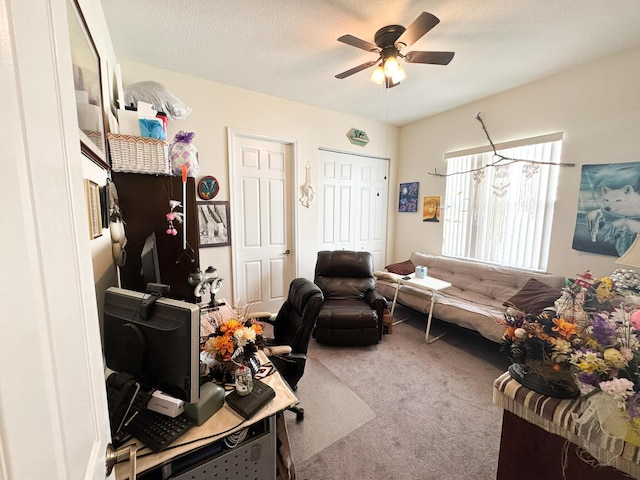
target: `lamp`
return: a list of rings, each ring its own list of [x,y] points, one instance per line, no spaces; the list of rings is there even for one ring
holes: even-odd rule
[[[381,85],[385,80],[385,73],[381,62],[374,70],[370,78],[375,83],[379,85]]]
[[[373,82],[379,85],[385,84],[386,88],[394,87],[406,78],[406,73],[398,61],[397,53],[394,48],[393,50],[382,53],[382,60],[374,70],[370,78]]]

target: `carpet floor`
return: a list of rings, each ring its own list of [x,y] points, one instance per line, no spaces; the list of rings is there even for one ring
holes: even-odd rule
[[[285,415],[298,480],[376,479],[411,480],[494,479],[497,467],[502,411],[492,403],[492,381],[507,369],[509,362],[498,351],[498,345],[473,332],[434,319],[431,335],[447,332],[446,336],[428,346],[424,339],[426,316],[399,306],[394,316],[408,320],[393,326],[393,334],[385,335],[379,345],[368,347],[330,347],[311,340],[306,371],[299,383],[297,393],[305,410],[305,419],[298,423],[292,413]]]

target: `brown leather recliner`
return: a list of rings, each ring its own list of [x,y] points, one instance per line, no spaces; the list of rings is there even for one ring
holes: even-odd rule
[[[363,346],[377,344],[382,337],[383,326],[382,321],[384,309],[388,306],[386,299],[375,290],[376,282],[374,275],[373,260],[370,252],[338,250],[340,251],[322,251],[318,253],[314,282],[322,291],[325,299],[317,319],[314,336],[320,343],[343,346]]]

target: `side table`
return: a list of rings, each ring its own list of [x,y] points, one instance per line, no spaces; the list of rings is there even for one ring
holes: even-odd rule
[[[446,332],[433,338],[429,338],[434,306],[436,302],[436,292],[451,286],[452,284],[448,282],[431,277],[419,278],[415,278],[415,274],[412,274],[407,277],[401,277],[397,279],[396,288],[391,309],[391,316],[394,313],[400,288],[406,285],[429,292],[431,299],[425,335],[425,339],[428,344],[432,343],[447,334]]]

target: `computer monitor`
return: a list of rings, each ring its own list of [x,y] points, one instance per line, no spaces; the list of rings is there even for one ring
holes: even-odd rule
[[[125,372],[131,374],[144,387],[151,389],[158,389],[174,397],[190,403],[198,402],[199,397],[199,364],[200,308],[195,304],[167,298],[159,297],[147,311],[148,315],[141,315],[141,307],[152,295],[110,286],[105,292],[104,305],[104,354],[107,367],[117,372]]]
[[[141,276],[142,276],[145,288],[150,283],[162,284],[158,256],[158,250],[155,232],[152,232],[146,239],[141,254]]]

